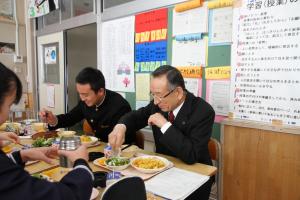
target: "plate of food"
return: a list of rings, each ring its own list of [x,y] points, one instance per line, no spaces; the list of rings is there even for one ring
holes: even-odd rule
[[[7,122],[3,123],[0,127],[0,131],[14,132],[18,133],[19,132],[21,127],[21,123],[13,122]]]
[[[137,170],[143,173],[148,173],[146,174],[155,173],[161,171],[165,169],[169,166],[170,162],[166,159],[162,157],[149,155],[143,155],[145,156],[140,156],[135,158],[131,160],[131,166]]]
[[[51,146],[54,140],[55,139],[51,138],[46,139],[42,137],[38,137],[37,139],[33,141],[32,146],[33,147],[47,147]]]
[[[91,145],[95,144],[98,140],[98,138],[93,136],[82,135],[81,137],[80,135],[80,139],[82,144]]]
[[[108,158],[105,162],[105,165],[110,169],[112,170],[119,171],[126,169],[130,164],[130,159],[126,157],[110,157],[112,158]]]
[[[105,167],[106,168],[105,160],[106,162],[107,158],[105,157],[100,157],[102,158],[95,159],[93,162],[94,164],[101,167]]]
[[[48,176],[47,175],[36,173],[38,174],[32,174],[32,176],[39,179],[46,180],[52,182],[54,182],[54,180]]]
[[[57,134],[59,137],[71,137],[75,136],[76,132],[74,131],[58,131]]]
[[[2,147],[2,151],[6,154],[10,153],[11,151],[12,153],[13,148],[9,145],[5,145],[7,146]]]

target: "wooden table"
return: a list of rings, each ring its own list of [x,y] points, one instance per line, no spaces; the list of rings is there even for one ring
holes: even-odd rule
[[[211,176],[216,174],[217,169],[216,167],[198,163],[192,165],[188,165],[184,163],[180,160],[176,158],[173,157],[160,154],[143,150],[140,150],[139,153],[154,155],[157,155],[165,158],[174,163],[174,166],[178,168],[190,171],[205,175]],[[46,163],[42,162],[35,163],[27,166],[25,168],[28,172],[32,174],[35,173],[39,173],[47,171],[53,169],[52,171],[54,172],[59,170],[59,164],[58,160],[55,160],[55,164],[54,165],[50,165]],[[88,150],[90,152],[103,152],[103,150],[106,144],[102,142],[96,146],[89,147]],[[97,166],[90,162],[89,165],[93,171],[105,171],[105,169]],[[52,178],[57,181],[61,179],[63,175],[63,174],[59,173],[55,173],[54,177]],[[25,140],[21,140],[22,145],[23,144],[28,144],[32,142],[32,140],[27,139]],[[97,199],[101,199],[101,193],[103,192],[103,188],[99,190],[100,193]]]

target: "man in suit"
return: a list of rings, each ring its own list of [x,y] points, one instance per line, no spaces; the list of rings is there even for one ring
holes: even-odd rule
[[[108,135],[113,129],[113,128],[117,123],[120,117],[131,110],[129,103],[119,94],[115,92],[105,89],[105,80],[103,75],[101,71],[95,68],[87,67],[82,70],[76,77],[76,88],[81,100],[71,111],[65,114],[55,115],[51,112],[47,110],[43,109],[40,113],[42,120],[49,124],[49,129],[52,130],[59,128],[72,126],[84,119],[86,119],[88,123],[93,130],[95,136],[106,142],[108,141]],[[133,142],[134,137],[129,134],[126,138],[126,143],[130,143]]]
[[[214,121],[215,113],[212,107],[202,99],[193,95],[185,89],[184,80],[179,70],[171,66],[165,65],[155,70],[152,74],[151,84],[150,88],[153,99],[147,106],[131,112],[124,115],[119,121],[112,132],[109,136],[109,142],[113,148],[117,148],[121,146],[124,141],[126,133],[132,133],[151,124],[156,147],[156,152],[176,157],[188,164],[198,163],[197,162],[210,165],[212,164],[208,149],[208,143],[211,136],[212,128]],[[209,198],[209,196],[214,177],[213,177],[186,199],[204,200]]]

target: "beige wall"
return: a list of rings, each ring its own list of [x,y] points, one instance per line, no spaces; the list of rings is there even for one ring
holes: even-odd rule
[[[0,62],[1,62],[5,65],[11,69],[15,71],[21,80],[24,88],[24,92],[27,92],[27,74],[26,53],[27,55],[26,48],[26,40],[24,14],[24,1],[20,1],[18,0],[17,3],[17,15],[19,23],[19,54],[23,56],[23,63],[14,63],[14,55],[12,54],[0,54]],[[16,41],[16,26],[14,22],[0,21],[0,41],[3,42],[15,43]]]

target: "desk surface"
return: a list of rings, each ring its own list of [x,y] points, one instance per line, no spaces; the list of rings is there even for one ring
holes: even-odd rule
[[[211,176],[216,174],[217,169],[216,167],[198,163],[191,165],[186,164],[182,162],[182,161],[178,159],[173,157],[146,151],[140,149],[139,153],[141,153],[153,155],[158,155],[166,158],[172,162],[173,162],[175,167],[186,170],[194,172],[205,175]],[[25,167],[25,170],[32,174],[50,170],[50,169],[54,169],[54,171],[59,167],[59,163],[58,160],[54,160],[54,164],[50,165],[44,162],[40,162],[34,163]],[[101,143],[96,146],[90,147],[88,149],[89,153],[94,151],[99,152],[103,152],[104,147],[106,144],[101,142]],[[96,166],[90,162],[89,165],[93,171],[106,170],[97,166]],[[32,142],[33,141],[28,139],[25,139],[21,140],[22,145],[23,144],[28,144]],[[103,192],[103,190],[101,189],[99,190],[100,194]],[[59,179],[62,177],[57,177],[54,179]],[[100,198],[101,195],[99,195],[97,199],[101,199]],[[57,173],[60,174],[62,173]]]

